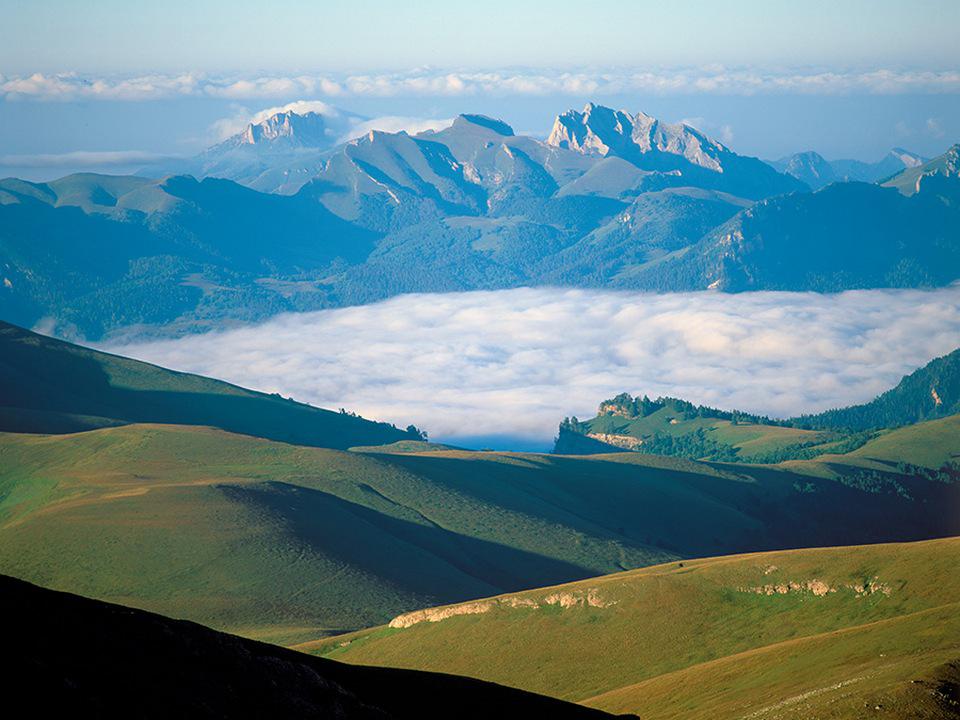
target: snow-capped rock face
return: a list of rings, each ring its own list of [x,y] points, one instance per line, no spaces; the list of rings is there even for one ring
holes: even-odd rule
[[[664,123],[642,112],[632,115],[626,112],[588,103],[582,112],[571,110],[559,115],[547,140],[548,145],[574,150],[582,153],[628,157],[632,155],[657,152],[680,156],[698,166],[718,172],[723,172],[721,156],[729,151],[721,143],[711,140],[694,128],[681,123],[672,124]]]
[[[253,145],[281,140],[287,144],[306,147],[322,147],[330,145],[332,139],[327,132],[327,124],[323,115],[315,112],[310,112],[301,115],[290,111],[275,114],[261,122],[249,124],[246,129],[235,138],[235,145]]]

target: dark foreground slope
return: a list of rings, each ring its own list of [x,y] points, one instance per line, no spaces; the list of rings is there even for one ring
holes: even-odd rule
[[[349,666],[222,633],[195,624],[41,588],[12,578],[0,575],[0,612],[7,620],[3,641],[4,686],[28,699],[35,717],[64,713],[72,717],[163,718],[358,718],[384,720],[390,718],[498,718],[503,717],[606,718],[608,714],[554,699],[467,678],[434,673]]]
[[[316,447],[346,448],[360,444],[379,444],[419,438],[385,423],[376,423],[348,414],[324,410],[272,395],[251,391],[213,379],[173,371],[46,337],[0,321],[0,430],[14,432],[65,433],[137,422],[148,422],[214,426],[234,432]]]

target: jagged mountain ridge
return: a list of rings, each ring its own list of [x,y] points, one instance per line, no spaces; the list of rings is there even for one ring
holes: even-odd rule
[[[665,126],[648,117],[592,106],[589,113],[568,112],[550,143],[514,133],[507,123],[480,115],[461,115],[446,129],[413,134],[374,131],[335,148],[303,150],[313,160],[294,163],[296,172],[254,164],[248,185],[279,177],[278,193],[263,193],[225,179],[172,177],[161,180],[83,174],[48,183],[0,180],[0,317],[29,327],[42,320],[67,336],[95,339],[136,325],[139,332],[182,333],[225,321],[256,321],[272,314],[374,302],[402,293],[459,291],[544,285],[672,291],[712,289],[733,292],[757,289],[833,291],[852,288],[940,286],[960,278],[960,253],[956,236],[958,184],[948,159],[935,159],[947,172],[922,171],[920,192],[914,177],[901,174],[902,191],[863,183],[835,183],[818,192],[777,192],[806,186],[756,159],[739,156],[685,125]],[[237,152],[285,143],[291,126],[276,115],[255,144],[236,137]],[[563,134],[579,137],[577,150],[560,146]],[[586,133],[605,138],[593,149]]]
[[[779,171],[794,177],[816,190],[834,182],[848,182],[855,181],[872,183],[881,181],[903,171],[923,164],[928,160],[904,148],[894,148],[877,162],[866,162],[848,159],[841,159],[829,161],[815,151],[807,151],[794,154],[768,163]]]
[[[936,287],[946,285],[960,277],[960,235],[955,231],[960,224],[960,180],[955,172],[957,148],[922,166],[909,169],[881,185],[856,182],[834,183],[814,192],[769,198],[737,213],[729,220],[705,234],[702,239],[653,266],[641,267],[633,277],[637,287],[660,290],[694,290],[707,288],[735,292],[764,289],[777,290],[833,292],[848,289],[891,287]],[[923,172],[922,167],[943,169]]]
[[[334,135],[323,113],[311,112],[300,114],[289,110],[277,113],[259,122],[248,124],[245,130],[222,143],[218,147],[270,143],[274,144],[281,143],[303,147],[323,148],[331,146],[339,135]]]
[[[322,170],[326,156],[342,139],[354,125],[366,119],[362,116],[334,108],[325,108],[321,111],[296,108],[280,110],[266,117],[256,117],[240,131],[192,158],[163,164],[149,169],[151,174],[188,174],[201,178],[212,177],[233,180],[258,191],[292,194]]]
[[[657,155],[662,154],[679,156],[696,165],[719,172],[723,171],[722,156],[731,152],[720,143],[709,139],[691,126],[681,123],[672,124],[664,123],[642,112],[631,115],[626,112],[588,103],[582,112],[570,110],[558,116],[546,141],[548,145],[572,149],[582,153],[635,158],[643,162],[642,155],[649,155],[650,165],[664,160]]]

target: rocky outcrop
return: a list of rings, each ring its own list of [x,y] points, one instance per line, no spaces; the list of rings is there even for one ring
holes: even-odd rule
[[[607,401],[599,404],[597,415],[615,415],[627,418],[634,418],[637,416],[631,407],[628,407],[620,403],[612,401]]]
[[[814,579],[802,581],[784,581],[751,587],[742,587],[737,589],[741,592],[770,596],[797,593],[806,593],[821,597],[836,593],[840,590],[851,591],[858,597],[864,597],[877,594],[888,596],[892,593],[888,584],[880,582],[877,577],[860,583],[853,583],[835,587],[820,579]],[[772,570],[768,569],[764,571],[765,575],[776,570],[775,566]]]
[[[601,433],[587,433],[587,437],[612,446],[622,448],[629,450],[635,450],[643,444],[644,440],[628,435]]]
[[[389,623],[389,628],[407,628],[423,622],[439,622],[455,616],[482,614],[498,609],[537,609],[547,606],[558,606],[564,609],[580,607],[607,608],[617,603],[604,599],[596,588],[590,588],[585,591],[579,590],[553,592],[538,599],[527,596],[515,596],[495,598],[456,605],[425,609],[403,614],[396,617]]]

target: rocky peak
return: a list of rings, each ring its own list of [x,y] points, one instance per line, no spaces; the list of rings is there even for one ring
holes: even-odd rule
[[[781,161],[783,171],[790,175],[809,183],[813,180],[827,181],[833,179],[835,175],[833,168],[825,158],[815,151],[805,151],[791,156]]]
[[[682,123],[664,123],[642,112],[633,114],[588,102],[582,112],[570,110],[557,117],[546,143],[556,147],[565,148],[586,154],[612,155],[627,158],[658,153],[679,156],[696,165],[722,173],[721,155],[729,151],[721,144],[711,140],[694,128]]]
[[[280,141],[284,141],[288,144],[310,147],[316,147],[329,144],[326,121],[323,115],[315,112],[309,112],[301,115],[291,111],[277,113],[258,123],[251,123],[238,137],[239,144],[252,145]]]

